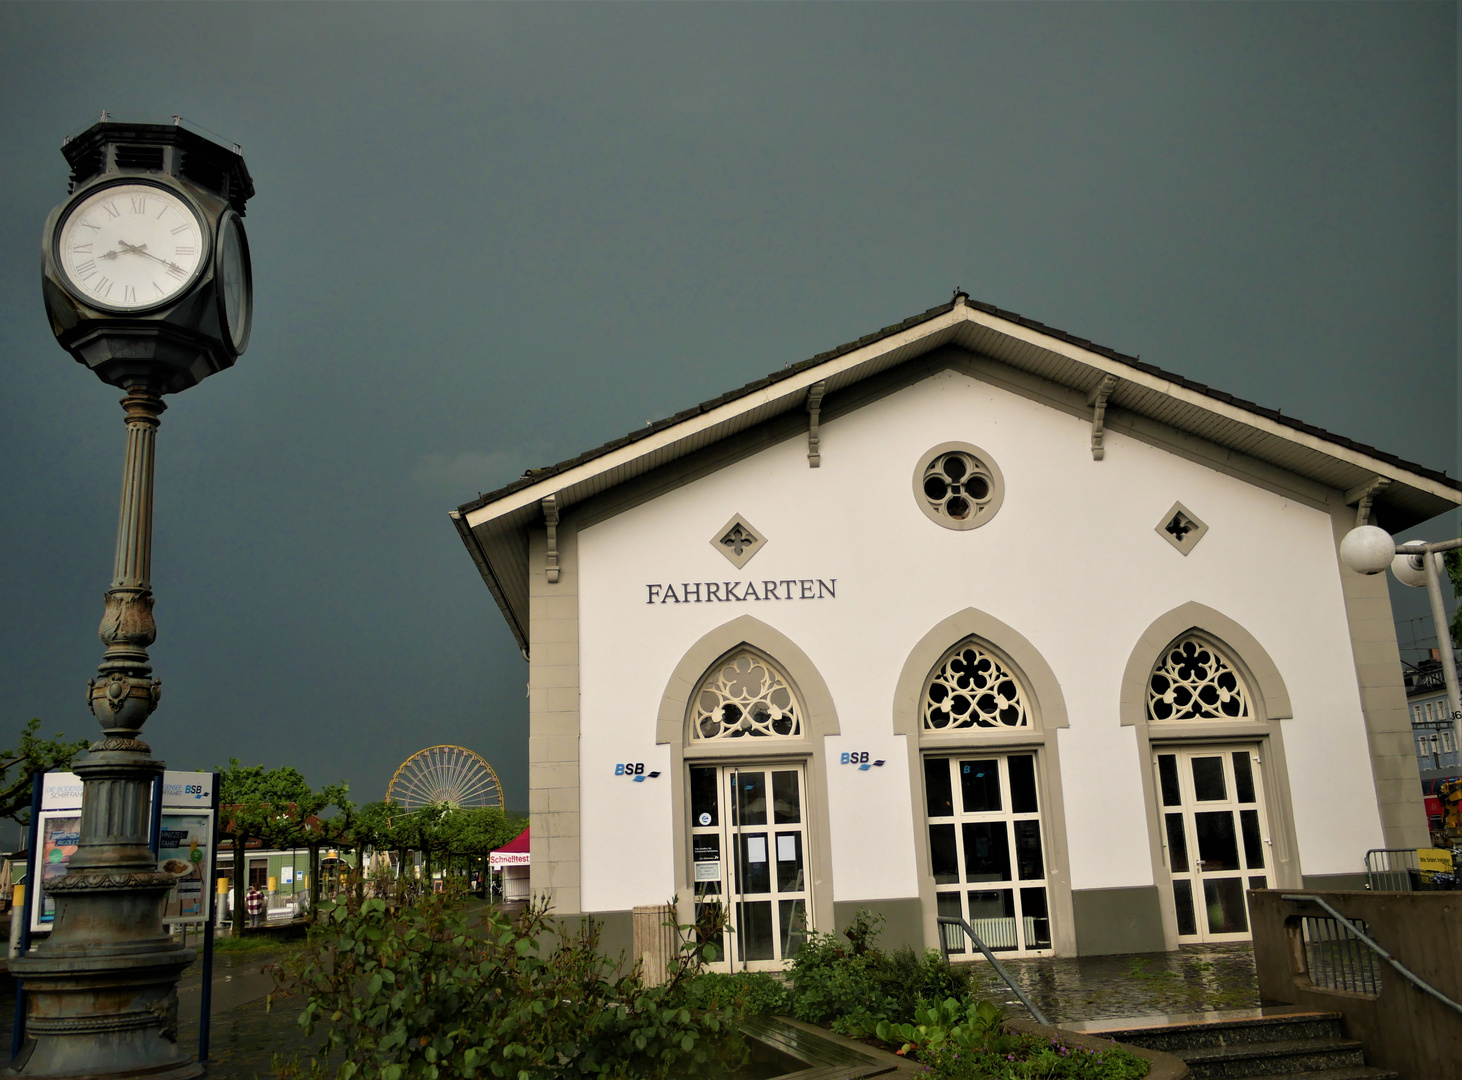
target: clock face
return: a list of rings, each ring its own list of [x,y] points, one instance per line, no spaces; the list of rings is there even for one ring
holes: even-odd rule
[[[252,316],[252,283],[247,241],[238,215],[231,212],[224,217],[219,229],[219,269],[217,277],[225,326],[235,352],[241,354],[246,346]]]
[[[155,307],[179,296],[193,283],[202,268],[206,234],[197,213],[178,195],[157,185],[124,182],[97,188],[72,205],[62,218],[57,233],[55,256],[69,289],[91,306],[120,311],[136,311]]]

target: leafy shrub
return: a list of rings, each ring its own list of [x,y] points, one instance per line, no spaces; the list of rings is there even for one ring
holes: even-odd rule
[[[878,1023],[876,1032],[879,1039],[892,1044],[902,1044],[896,1053],[911,1055],[927,1066],[929,1080],[1136,1080],[1147,1075],[1149,1063],[1114,1045],[1096,1051],[1070,1046],[1062,1040],[1003,1030],[1003,1010],[987,1001],[949,999],[917,1008],[914,1024]]]
[[[788,988],[782,980],[767,972],[740,972],[732,974],[706,972],[697,976],[690,985],[697,1002],[703,1007],[713,1009],[730,1008],[738,1019],[745,1017],[764,1017],[785,1014],[791,1011],[791,996]]]
[[[913,1023],[891,1023],[885,1020],[875,1025],[878,1039],[891,1044],[901,1044],[898,1054],[917,1053],[922,1060],[946,1050],[969,1053],[999,1042],[1002,1038],[1003,1009],[990,1002],[967,999],[963,1001],[949,998],[916,1008]]]
[[[947,1049],[920,1058],[928,1065],[928,1080],[1139,1080],[1147,1075],[1150,1063],[1116,1046],[1093,1051],[1069,1045],[1059,1039],[1049,1040],[1037,1035],[1016,1034],[1007,1036],[999,1048],[981,1048],[968,1053]]]
[[[911,1021],[920,1002],[965,996],[969,990],[969,973],[953,968],[936,949],[920,954],[907,947],[890,954],[877,948],[876,941],[883,919],[860,910],[844,933],[846,947],[832,934],[810,934],[792,963],[792,1010],[797,1019],[831,1025],[835,1031],[860,1038],[872,1034],[880,1019],[897,1023]]]
[[[564,933],[542,906],[532,905],[513,922],[491,909],[477,913],[481,921],[469,927],[460,904],[449,897],[426,896],[416,905],[390,914],[383,898],[368,898],[355,909],[345,904],[321,905],[323,924],[306,951],[283,962],[277,976],[281,991],[304,999],[299,1022],[309,1034],[327,1024],[321,1055],[344,1053],[335,1080],[450,1080],[480,1077],[549,1080],[571,1077],[644,1078],[711,1074],[746,1060],[746,1048],[735,1028],[733,1006],[698,999],[691,987],[703,956],[696,944],[684,944],[664,986],[646,987],[638,971],[616,978],[612,963],[598,953],[598,928],[588,919],[573,933]],[[541,957],[539,939],[558,934],[559,945]]]

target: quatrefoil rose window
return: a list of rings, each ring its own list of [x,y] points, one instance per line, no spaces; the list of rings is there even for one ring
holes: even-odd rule
[[[700,740],[769,737],[796,737],[802,735],[800,712],[786,677],[765,658],[744,648],[714,667],[696,695],[691,722],[693,739]]]
[[[1014,675],[996,658],[971,639],[959,645],[946,656],[931,678],[923,703],[923,728],[929,731],[965,729],[1026,729],[1031,727],[1031,719],[1019,684]]]
[[[1247,689],[1233,664],[1212,644],[1195,635],[1184,635],[1167,648],[1149,677],[1148,710],[1150,720],[1157,722],[1210,719],[1215,720],[1248,719],[1252,717]]]
[[[945,443],[931,449],[920,460],[914,474],[914,492],[917,503],[925,514],[940,525],[955,530],[966,530],[979,527],[991,519],[1003,502],[1004,488],[1003,478],[998,468],[984,451],[967,443]]]

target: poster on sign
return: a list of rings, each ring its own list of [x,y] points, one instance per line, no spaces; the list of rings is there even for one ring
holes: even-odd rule
[[[42,886],[65,875],[70,858],[76,851],[79,838],[80,818],[79,810],[63,810],[42,810],[39,826],[38,884]],[[31,919],[32,932],[50,931],[55,918],[55,902],[42,888],[32,904]]]
[[[169,923],[204,923],[210,918],[214,896],[208,882],[212,872],[215,816],[211,809],[214,774],[168,771],[164,776],[158,849],[158,869],[177,877],[177,883],[167,896],[163,917]]]
[[[211,890],[205,889],[205,878],[211,865],[210,849],[213,836],[213,815],[209,812],[185,814],[170,812],[165,805],[159,835],[158,868],[178,879],[167,898],[162,917],[172,923],[199,922],[207,919]]]
[[[161,807],[149,810],[149,820],[156,821],[155,814],[160,811],[158,868],[178,878],[176,886],[169,892],[163,918],[170,922],[206,922],[211,916],[213,897],[207,882],[212,874],[215,814],[212,809],[215,783],[214,773],[168,771],[163,774]],[[38,835],[38,869],[31,898],[31,932],[50,932],[55,920],[55,904],[41,886],[64,875],[77,844],[83,792],[82,780],[71,772],[44,773]]]

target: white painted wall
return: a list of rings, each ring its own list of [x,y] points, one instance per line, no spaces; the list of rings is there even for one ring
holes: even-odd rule
[[[807,468],[805,439],[790,440],[589,528],[579,534],[583,909],[617,910],[666,900],[674,888],[668,750],[654,745],[657,710],[671,672],[690,645],[717,625],[748,612],[795,640],[826,679],[843,732],[828,748],[831,763],[843,749],[870,749],[890,764],[867,772],[828,765],[835,900],[915,896],[915,812],[903,742],[891,736],[894,686],[911,648],[936,623],[970,605],[1020,631],[1044,656],[1062,686],[1070,718],[1059,744],[1073,889],[1152,885],[1136,737],[1118,724],[1119,681],[1139,637],[1158,616],[1190,600],[1206,604],[1244,625],[1267,650],[1288,686],[1296,716],[1284,726],[1302,868],[1306,874],[1354,872],[1365,850],[1382,842],[1330,522],[1323,513],[1109,430],[1105,461],[1091,460],[1089,423],[961,374],[946,371],[822,427],[822,467]],[[957,440],[981,446],[1003,470],[1007,491],[1001,512],[983,528],[959,533],[936,526],[915,505],[911,479],[919,456],[937,443]],[[647,583],[836,577],[837,600],[646,604]],[[767,545],[739,572],[708,541],[735,511],[764,533]],[[1156,534],[1153,527],[1177,499],[1211,527],[1187,558]],[[663,776],[638,784],[612,775],[619,761],[644,761]]]

